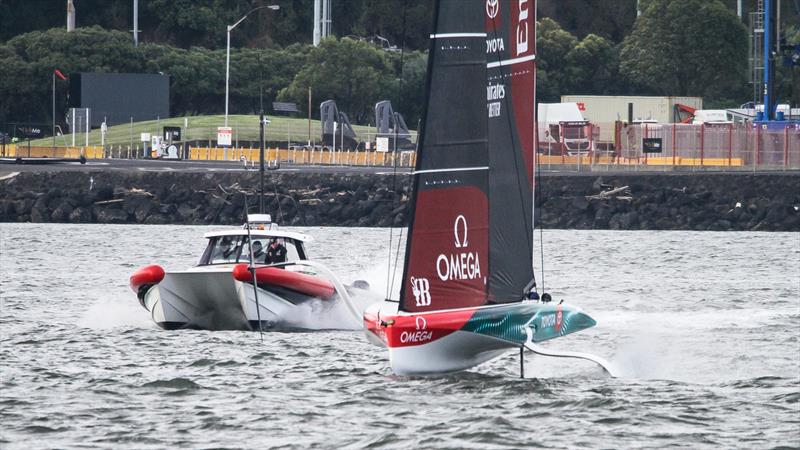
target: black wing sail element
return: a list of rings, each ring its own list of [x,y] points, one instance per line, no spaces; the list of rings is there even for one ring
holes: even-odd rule
[[[532,237],[533,167],[534,159],[536,46],[535,42],[536,0],[493,1],[487,0],[485,4],[486,22],[487,85],[486,89],[488,118],[488,150],[491,169],[489,178],[490,212],[489,298],[491,303],[507,303],[521,301],[534,277],[532,265]]]
[[[437,3],[428,61],[427,101],[414,179],[411,220],[399,306],[402,311],[419,312],[477,306],[487,303],[489,267],[489,169],[487,117],[485,102],[486,80],[486,36],[483,9],[484,0],[442,0]]]

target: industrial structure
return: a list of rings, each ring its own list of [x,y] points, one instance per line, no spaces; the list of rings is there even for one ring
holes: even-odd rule
[[[800,64],[800,42],[793,45],[786,45],[781,38],[781,0],[756,0],[756,11],[750,13],[750,30],[751,46],[750,50],[751,74],[751,80],[753,91],[753,103],[756,121],[771,121],[788,119],[783,113],[778,111],[778,101],[775,90],[775,82],[776,62],[783,58],[784,53],[793,51],[798,55],[793,59],[789,59],[789,63],[796,66]],[[757,108],[760,103],[764,108]]]
[[[318,46],[321,40],[327,38],[331,33],[331,11],[332,9],[331,0],[314,0],[314,12],[313,35],[313,46]]]

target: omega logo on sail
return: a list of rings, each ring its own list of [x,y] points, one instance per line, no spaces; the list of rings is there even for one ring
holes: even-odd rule
[[[518,23],[516,29],[516,55],[518,56],[528,50],[529,27],[528,22],[529,15],[528,0],[518,0],[518,6],[519,10]]]
[[[456,217],[454,224],[454,240],[455,248],[463,250],[448,255],[440,254],[437,259],[436,264],[437,273],[441,281],[462,280],[472,280],[481,278],[480,264],[478,252],[465,251],[468,246],[468,227],[466,219],[462,214]]]

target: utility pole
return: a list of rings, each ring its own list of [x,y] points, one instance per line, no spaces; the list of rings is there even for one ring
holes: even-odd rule
[[[75,25],[75,16],[76,14],[74,5],[72,0],[67,0],[67,31],[69,32],[74,31]]]
[[[259,148],[260,162],[260,185],[259,208],[259,213],[263,214],[265,212],[264,203],[264,187],[265,165],[265,117],[263,111],[261,109],[259,122],[260,124],[260,144]]]
[[[133,0],[133,33],[134,45],[138,47],[138,0]]]
[[[775,0],[764,0],[764,38],[763,47],[764,69],[764,86],[763,91],[764,121],[774,120],[774,105],[772,104],[774,89],[773,83],[774,77],[774,60],[772,56],[772,45],[773,31],[777,29],[773,25],[775,18],[773,15],[773,7]]]
[[[321,32],[320,28],[321,16],[321,6],[320,4],[321,0],[314,0],[314,12],[313,35],[313,44],[315,47],[319,45]]]

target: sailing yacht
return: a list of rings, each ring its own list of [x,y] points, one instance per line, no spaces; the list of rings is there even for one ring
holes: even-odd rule
[[[386,300],[367,309],[364,314],[365,333],[372,342],[388,348],[392,370],[399,375],[435,374],[464,370],[516,349],[521,352],[526,348],[542,354],[586,358],[604,365],[604,360],[590,355],[552,352],[538,347],[537,343],[595,326],[595,321],[577,307],[548,301],[549,295],[538,296],[533,269],[533,199],[535,154],[536,0],[437,0],[435,8],[434,31],[431,35],[427,79],[427,102],[413,182],[409,231],[399,298]]]

